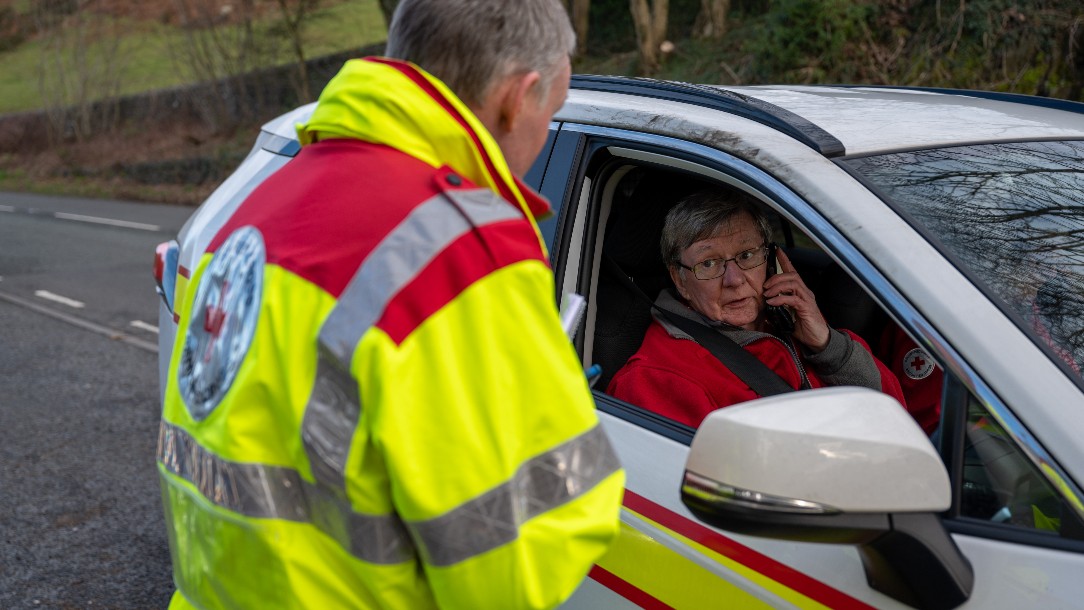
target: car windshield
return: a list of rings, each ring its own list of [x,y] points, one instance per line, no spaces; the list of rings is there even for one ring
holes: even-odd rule
[[[1079,378],[1084,367],[1084,141],[987,144],[898,153],[845,160],[846,164],[873,184],[890,201],[943,245],[984,287],[986,292],[1018,316],[1018,321],[1040,344],[1044,345]]]

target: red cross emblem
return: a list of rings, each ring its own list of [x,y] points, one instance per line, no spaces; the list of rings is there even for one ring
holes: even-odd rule
[[[920,348],[914,348],[907,352],[902,361],[904,372],[908,378],[918,380],[926,378],[933,372],[934,364],[932,360],[926,352]]]
[[[203,329],[209,336],[203,358],[204,363],[209,362],[213,355],[214,351],[214,347],[221,334],[225,321],[228,316],[228,312],[220,305],[226,302],[226,297],[229,285],[229,282],[223,282],[219,293],[216,299],[206,305],[204,313]]]
[[[216,251],[210,263],[200,276],[177,369],[178,388],[189,412],[197,420],[201,420],[216,408],[232,384],[251,345],[258,319],[263,278],[262,272],[266,259],[262,236],[255,227],[245,226],[232,233]]]

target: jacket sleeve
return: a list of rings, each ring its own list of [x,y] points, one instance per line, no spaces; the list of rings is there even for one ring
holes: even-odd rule
[[[375,362],[373,370],[357,370],[366,425],[386,469],[393,503],[418,548],[425,574],[439,605],[448,608],[551,608],[569,597],[618,532],[624,473],[600,425],[582,368],[556,313],[552,273],[542,260],[528,259],[500,266],[463,289],[402,336],[375,327],[362,341],[369,359],[355,357],[355,363]]]
[[[851,385],[866,387],[886,393],[896,399],[905,407],[907,403],[902,391],[899,380],[891,370],[873,355],[865,341],[851,331],[831,329],[828,347],[816,354],[807,355],[805,359],[820,379],[830,386]]]

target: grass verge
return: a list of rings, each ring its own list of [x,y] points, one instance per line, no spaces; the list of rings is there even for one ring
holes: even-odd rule
[[[102,16],[94,27],[87,30],[86,34],[106,38],[118,32],[123,33],[112,67],[96,65],[95,69],[103,74],[116,69],[120,89],[113,91],[99,90],[106,94],[128,95],[190,83],[193,75],[184,65],[185,34],[183,28],[163,23],[164,19],[112,19]],[[5,67],[0,73],[0,114],[38,110],[56,101],[43,99],[41,77],[55,78],[60,71],[51,66],[61,66],[70,71],[86,65],[86,59],[101,55],[102,43],[89,44],[88,48],[75,48],[69,37],[36,35],[9,52],[0,53],[0,62]],[[305,52],[310,57],[317,57],[381,42],[387,34],[383,18],[375,0],[325,0],[320,9],[309,19],[305,32]],[[288,41],[284,34],[277,32],[270,18],[260,24],[258,35],[278,43],[266,59],[273,65],[293,62],[293,58],[287,51]],[[226,39],[235,34],[225,29],[223,33]],[[163,6],[161,15],[167,15],[168,6]],[[143,6],[144,13],[156,14]],[[81,83],[93,87],[101,84]],[[55,83],[50,88],[57,91]]]

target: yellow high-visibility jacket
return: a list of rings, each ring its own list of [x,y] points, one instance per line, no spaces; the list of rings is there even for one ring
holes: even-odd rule
[[[489,133],[443,84],[411,64],[370,57],[348,62],[324,92],[310,122],[298,128],[304,147],[297,157],[258,187],[212,240],[178,299],[179,319],[159,437],[158,461],[177,591],[172,607],[223,608],[545,608],[567,599],[616,534],[625,476],[599,423],[581,366],[557,319],[553,279],[534,218],[546,203],[513,178]]]

